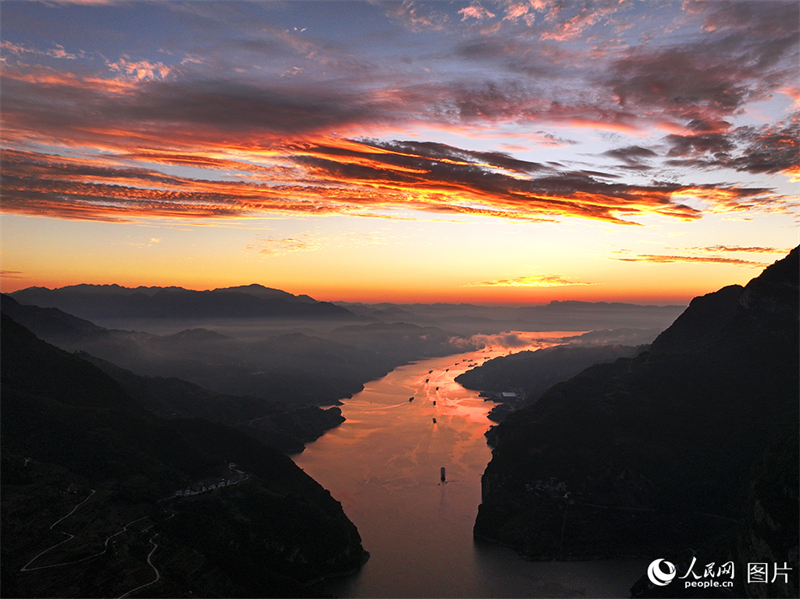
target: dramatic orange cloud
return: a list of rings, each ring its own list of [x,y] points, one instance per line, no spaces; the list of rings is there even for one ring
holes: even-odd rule
[[[755,253],[774,254],[783,256],[790,252],[792,248],[756,247],[729,246],[717,245],[715,246],[688,248],[692,250],[704,252],[725,252],[748,253]]]
[[[631,262],[669,263],[678,262],[711,263],[744,266],[751,268],[765,268],[770,263],[753,261],[741,259],[716,256],[669,255],[638,255],[634,256],[622,256],[614,258],[616,260]]]
[[[474,152],[440,144],[409,142],[371,142],[328,138],[323,140],[287,143],[250,155],[241,147],[227,154],[222,148],[189,153],[144,149],[122,154],[86,154],[80,158],[10,150],[3,152],[4,198],[3,211],[97,220],[125,220],[148,216],[199,217],[249,217],[267,214],[338,214],[359,215],[401,209],[440,213],[465,214],[527,220],[582,218],[625,224],[635,223],[636,217],[652,214],[687,220],[701,218],[701,212],[680,202],[686,196],[710,201],[714,211],[787,210],[766,189],[712,186],[687,187],[671,184],[643,186],[604,182],[601,176],[518,160],[500,152]],[[173,175],[151,168],[157,164],[188,166],[236,175],[213,180]]]
[[[682,297],[760,265],[769,248],[791,246],[796,235],[800,146],[797,78],[800,32],[796,2],[746,3],[513,0],[501,2],[414,2],[278,3],[266,2],[114,3],[108,7],[55,2],[4,3],[0,65],[0,209],[11,226],[4,227],[3,269],[12,285],[44,282],[79,283],[85,277],[167,282],[171,276],[198,287],[259,281],[338,294],[393,295],[531,301],[560,296],[587,299],[615,293],[631,297]],[[527,273],[534,262],[547,276],[502,277],[504,273]],[[662,293],[665,270],[678,275]]]
[[[580,286],[595,285],[593,283],[573,281],[568,278],[557,275],[534,275],[532,276],[526,276],[509,279],[497,279],[467,284],[463,287],[553,287]]]

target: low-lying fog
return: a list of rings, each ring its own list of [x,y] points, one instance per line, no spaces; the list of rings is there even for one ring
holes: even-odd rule
[[[564,343],[587,345],[616,344],[636,347],[651,342],[683,309],[679,306],[645,306],[616,303],[555,302],[541,306],[504,307],[457,304],[332,304],[257,286],[207,292],[196,292],[174,288],[144,292],[113,286],[78,286],[53,290],[33,288],[12,294],[3,306],[13,310],[17,297],[29,313],[16,315],[44,339],[69,351],[82,351],[140,375],[152,377],[176,377],[218,393],[275,399],[291,404],[330,405],[361,390],[365,382],[382,377],[396,367],[416,360],[475,350],[489,343],[518,349],[536,342],[537,332],[566,331]],[[89,320],[82,321],[58,310]]]

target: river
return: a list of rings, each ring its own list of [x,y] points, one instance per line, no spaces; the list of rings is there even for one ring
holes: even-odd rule
[[[365,548],[372,554],[368,563],[354,576],[325,582],[323,591],[342,597],[628,597],[631,584],[646,571],[647,561],[627,559],[586,562],[528,562],[511,549],[473,541],[472,529],[480,500],[480,478],[492,454],[483,435],[491,424],[486,415],[493,405],[454,381],[454,377],[490,357],[547,346],[565,333],[535,333],[536,340],[527,346],[510,349],[494,344],[480,351],[424,360],[398,368],[381,379],[367,383],[363,391],[344,401],[342,409],[347,421],[307,446],[304,452],[293,457],[296,463],[332,493],[342,504],[345,512],[358,528]],[[446,483],[440,481],[440,467],[446,467]]]

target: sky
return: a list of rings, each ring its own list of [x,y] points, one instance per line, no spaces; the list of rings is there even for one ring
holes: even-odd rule
[[[0,7],[0,210],[2,221],[0,287],[5,293],[32,286],[58,287],[83,283],[183,287],[200,290],[256,283],[323,300],[416,302],[537,303],[564,300],[682,303],[730,284],[744,284],[797,245],[800,180],[800,4],[796,2],[584,0],[189,2],[6,0]]]

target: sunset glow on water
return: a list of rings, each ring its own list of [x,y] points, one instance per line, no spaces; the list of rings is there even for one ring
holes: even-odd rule
[[[512,550],[474,545],[472,527],[481,497],[480,478],[492,454],[483,435],[492,423],[486,416],[493,405],[452,380],[473,366],[496,356],[546,347],[572,332],[520,333],[538,341],[511,349],[495,345],[480,351],[428,359],[396,369],[384,378],[366,384],[363,392],[343,401],[342,411],[347,421],[307,446],[305,451],[292,459],[333,494],[359,529],[364,546],[372,556],[358,575],[326,586],[339,596],[369,597],[570,596],[580,588],[592,596],[619,596],[641,573],[641,560],[622,560],[597,564],[534,564],[520,560]],[[440,482],[440,467],[446,467],[446,484]]]

